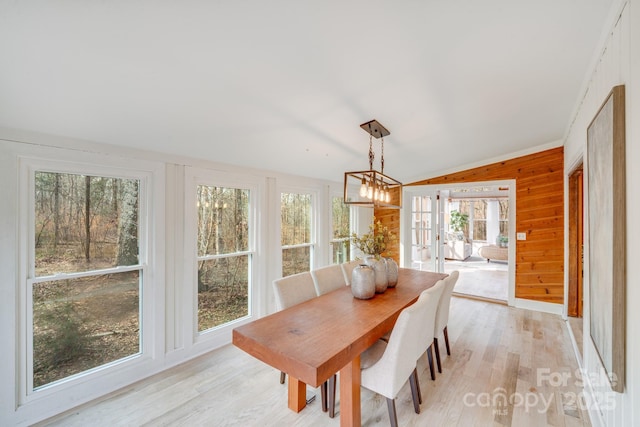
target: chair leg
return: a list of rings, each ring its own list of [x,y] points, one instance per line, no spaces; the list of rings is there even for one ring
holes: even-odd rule
[[[439,349],[438,340],[437,338],[434,338],[433,345],[434,343],[434,350],[437,364],[438,372],[441,373],[442,373],[441,362]]]
[[[286,375],[285,373],[281,371],[280,376],[280,384],[284,384],[285,383],[285,379]]]
[[[398,427],[396,410],[395,403],[395,399],[391,399],[387,398],[387,403],[391,427]]]
[[[427,353],[430,371],[432,380],[435,380],[435,372],[433,362],[432,347],[432,343],[427,349]]]
[[[337,375],[334,374],[328,381],[328,401],[329,417],[334,419],[335,413],[336,390]]]
[[[328,382],[325,381],[320,387],[321,391],[321,396],[322,410],[323,412],[327,412],[328,408],[328,404],[327,393]]]
[[[420,413],[420,404],[422,403],[422,399],[419,382],[417,372],[415,368],[410,377],[410,383],[412,394],[412,398],[415,412],[418,414]]]
[[[443,331],[445,340],[445,342],[447,354],[448,355],[450,356],[451,355],[449,342],[448,333],[448,332],[446,325]]]

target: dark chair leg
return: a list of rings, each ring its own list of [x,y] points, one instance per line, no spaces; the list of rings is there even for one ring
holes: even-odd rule
[[[445,340],[445,342],[447,354],[448,355],[450,356],[451,355],[449,342],[448,333],[448,332],[446,325],[443,331]]]
[[[434,350],[437,364],[438,372],[441,373],[442,373],[441,362],[439,349],[438,340],[437,338],[434,338],[433,345],[434,343]]]
[[[418,414],[420,413],[420,406],[418,406],[422,403],[422,399],[417,372],[415,368],[410,377],[410,383],[412,394],[412,398],[415,412]]]
[[[391,399],[387,398],[387,403],[391,427],[398,427],[396,410],[395,403],[395,399]]]
[[[329,414],[330,418],[334,418],[335,414],[336,389],[336,385],[337,375],[334,374],[328,381],[328,402]]]
[[[285,383],[285,379],[286,375],[284,372],[281,372],[280,375],[280,384],[284,384]]]
[[[427,353],[430,371],[432,380],[435,380],[435,370],[433,364],[432,345],[430,345],[427,349]]]
[[[328,408],[328,404],[327,393],[328,382],[324,382],[320,387],[321,391],[321,396],[322,410],[323,412],[327,412]]]

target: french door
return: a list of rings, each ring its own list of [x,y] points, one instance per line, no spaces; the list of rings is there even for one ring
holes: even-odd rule
[[[410,200],[410,209],[404,209],[404,219],[407,226],[403,228],[411,236],[404,236],[406,241],[412,243],[404,246],[404,265],[414,269],[437,272],[444,272],[444,250],[443,246],[444,224],[444,211],[441,196],[442,191],[438,190],[425,191],[423,188],[420,192],[406,192],[406,200]]]

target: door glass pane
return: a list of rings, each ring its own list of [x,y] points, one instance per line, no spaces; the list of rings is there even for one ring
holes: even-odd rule
[[[431,247],[433,232],[431,221],[432,208],[431,197],[427,196],[416,196],[412,198],[412,220],[411,224],[412,230],[411,236],[412,240],[411,244],[412,248],[412,268],[423,269],[427,269],[431,268],[432,258],[432,249]]]
[[[139,263],[138,213],[139,185],[138,180],[63,173],[35,172],[35,276],[96,270],[110,267],[135,265]]]
[[[201,332],[227,323],[248,315],[249,299],[249,254],[201,261],[198,264],[198,331]]]
[[[36,388],[81,372],[136,354],[140,353],[140,271],[118,273],[36,283],[32,286],[33,307],[33,387]]]

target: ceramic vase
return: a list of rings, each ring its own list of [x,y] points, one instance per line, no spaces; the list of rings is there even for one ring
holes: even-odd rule
[[[365,257],[365,262],[369,265],[374,269],[375,277],[375,293],[381,293],[385,292],[388,286],[387,270],[387,266],[385,258],[377,258],[372,255]]]
[[[375,275],[373,267],[365,264],[362,264],[355,267],[352,272],[351,283],[351,289],[354,297],[358,299],[369,299],[373,297],[376,291],[375,280]]]
[[[392,288],[396,286],[398,279],[398,265],[393,258],[385,258],[386,260],[387,271],[388,287]]]

